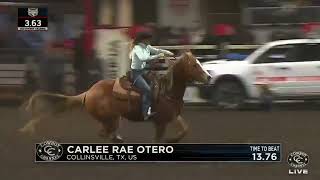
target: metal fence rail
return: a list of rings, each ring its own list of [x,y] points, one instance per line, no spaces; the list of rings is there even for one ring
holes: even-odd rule
[[[216,45],[171,45],[169,46],[156,46],[154,47],[160,48],[174,50],[191,49],[198,50],[196,49],[203,50],[214,50],[218,49],[218,46]],[[248,49],[252,49],[253,50],[258,48],[262,45],[228,45],[227,44],[226,49],[235,50]]]
[[[244,24],[258,26],[265,25],[269,26],[270,25],[297,25],[312,22],[319,22],[320,20],[320,6],[305,6],[303,7],[253,7],[245,8],[243,11],[243,16]]]

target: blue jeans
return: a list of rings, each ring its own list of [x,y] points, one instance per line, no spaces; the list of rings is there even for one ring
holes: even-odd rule
[[[142,75],[146,72],[143,70],[132,70],[133,80],[134,84],[133,85],[141,90],[143,94],[142,95],[142,111],[144,116],[146,116],[147,113],[149,108],[151,105],[152,96],[151,89],[149,85],[143,77]]]

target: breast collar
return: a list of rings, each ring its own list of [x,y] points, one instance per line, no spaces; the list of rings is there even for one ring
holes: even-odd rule
[[[165,95],[165,98],[169,100],[170,101],[175,102],[173,103],[178,103],[179,104],[184,102],[184,101],[175,97],[171,95]]]

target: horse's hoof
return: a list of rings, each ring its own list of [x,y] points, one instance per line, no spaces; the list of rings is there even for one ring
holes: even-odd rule
[[[116,137],[115,135],[112,139],[112,142],[115,143],[124,143],[124,141],[122,137],[118,135]]]
[[[21,128],[17,130],[17,133],[21,135],[26,135],[30,136],[34,134],[35,134],[35,129],[33,128]]]

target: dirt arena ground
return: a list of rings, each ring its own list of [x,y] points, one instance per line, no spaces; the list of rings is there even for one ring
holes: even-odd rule
[[[172,163],[54,163],[38,164],[34,163],[34,143],[50,139],[60,142],[105,142],[97,136],[98,124],[87,114],[77,110],[57,118],[48,120],[41,125],[41,129],[35,137],[20,136],[16,134],[16,130],[24,124],[28,117],[25,113],[21,113],[16,106],[0,106],[0,180],[86,180],[105,179],[120,180],[125,179],[140,180],[201,179],[233,180],[237,179],[254,180],[269,180],[306,179],[315,180],[320,178],[320,146],[319,142],[320,108],[284,108],[280,108],[270,112],[264,112],[251,110],[245,111],[218,111],[208,106],[186,107],[183,114],[190,126],[190,132],[183,142],[208,143],[283,143],[282,163]],[[153,128],[151,123],[135,123],[123,121],[121,125],[121,133],[127,142],[150,142],[153,135]],[[305,151],[311,157],[308,165],[309,175],[301,176],[288,176],[289,167],[286,161],[288,153],[297,150]]]

